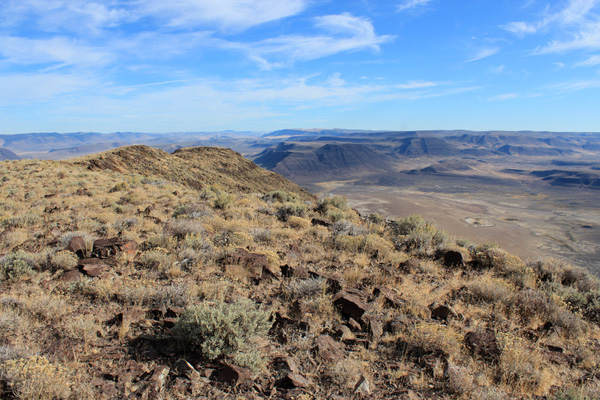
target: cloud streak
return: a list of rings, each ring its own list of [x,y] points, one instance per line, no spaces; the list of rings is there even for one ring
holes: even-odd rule
[[[397,11],[401,12],[421,8],[432,2],[432,0],[406,0],[397,5]]]

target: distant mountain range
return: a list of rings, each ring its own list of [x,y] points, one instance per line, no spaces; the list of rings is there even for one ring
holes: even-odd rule
[[[369,176],[377,177],[376,181],[402,180],[402,174],[419,175],[485,175],[491,168],[478,171],[482,164],[499,164],[493,171],[507,170],[506,162],[540,160],[539,171],[554,170],[547,164],[556,162],[560,169],[547,176],[541,176],[534,167],[526,170],[528,176],[553,185],[574,185],[595,187],[600,174],[600,133],[589,132],[501,131],[433,130],[413,131],[375,131],[344,129],[284,129],[268,133],[244,131],[158,133],[118,132],[105,134],[89,132],[65,133],[31,133],[11,135],[0,135],[0,160],[21,158],[66,159],[133,144],[141,144],[172,152],[182,147],[201,146],[228,147],[253,160],[260,166],[302,183],[313,183],[318,180],[359,179]],[[503,176],[518,176],[505,172]]]

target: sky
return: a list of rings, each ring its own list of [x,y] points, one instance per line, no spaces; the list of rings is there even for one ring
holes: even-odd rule
[[[388,130],[446,129],[507,130],[600,131],[600,0],[97,0],[0,0],[0,133],[51,132],[178,132],[235,130],[266,131],[288,128],[334,128]]]

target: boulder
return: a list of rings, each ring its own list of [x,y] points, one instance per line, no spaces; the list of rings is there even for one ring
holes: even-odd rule
[[[453,310],[453,308],[447,305],[438,305],[434,303],[430,306],[431,314],[431,318],[447,322],[450,317],[457,318],[458,314]]]
[[[77,282],[81,281],[82,277],[82,273],[76,268],[71,270],[66,271],[60,276],[59,280],[65,282]]]
[[[224,363],[223,367],[219,370],[215,378],[217,381],[224,382],[237,386],[241,385],[244,386],[249,386],[253,380],[253,376],[251,372],[248,368],[241,367],[233,364],[228,363]]]
[[[74,253],[81,259],[87,258],[86,257],[86,245],[84,240],[83,237],[79,236],[74,236],[69,242],[65,250],[66,250],[70,251]]]
[[[307,388],[313,385],[312,381],[297,373],[292,372],[288,372],[284,377],[278,380],[275,384],[278,387],[284,389]]]
[[[443,259],[444,266],[449,267],[459,267],[464,266],[465,262],[462,253],[458,251],[451,250],[449,251],[448,251],[444,254]]]
[[[79,261],[79,265],[82,271],[88,276],[93,277],[97,277],[111,270],[110,266],[102,260],[97,258],[86,258],[88,259],[83,259]]]
[[[362,316],[369,308],[367,304],[360,297],[356,295],[342,292],[335,296],[333,300],[334,304],[342,314],[344,316],[347,318],[353,318],[358,321]]]
[[[318,355],[321,359],[327,362],[334,362],[339,360],[344,357],[343,351],[340,347],[339,343],[334,340],[331,336],[327,335],[319,335],[315,340],[315,348]]]
[[[402,308],[407,302],[401,298],[394,290],[386,286],[381,285],[374,288],[373,293],[374,296],[379,296],[384,298],[384,305],[388,307],[397,308]]]

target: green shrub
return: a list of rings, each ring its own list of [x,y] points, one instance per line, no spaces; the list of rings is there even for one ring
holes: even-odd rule
[[[268,202],[273,202],[277,201],[282,203],[295,201],[298,197],[296,195],[285,191],[274,191],[267,193],[262,197],[263,201]]]
[[[256,343],[257,338],[266,336],[271,325],[269,321],[270,313],[260,309],[251,301],[246,298],[234,303],[218,302],[214,304],[202,303],[187,308],[178,321],[174,328],[175,334],[181,337],[192,351],[198,352],[210,360],[214,360],[226,357],[232,357],[243,364],[247,361],[245,366],[256,369],[256,356],[253,352],[253,347]]]
[[[403,250],[419,252],[423,252],[433,248],[441,246],[447,241],[448,237],[445,231],[438,230],[434,224],[430,221],[425,220],[421,215],[413,215],[388,224],[392,235],[395,236],[395,242],[396,246],[399,250]]]
[[[35,264],[34,256],[21,250],[19,251],[0,258],[0,280],[5,281],[19,281],[28,278],[34,273],[33,268]]]
[[[347,209],[347,199],[342,196],[334,196],[332,197],[326,197],[319,200],[316,207],[316,211],[317,211],[323,214],[327,213],[332,207],[336,208],[343,211],[343,210]]]
[[[290,216],[294,216],[301,217],[305,216],[306,212],[306,206],[301,203],[288,203],[278,208],[276,213],[278,220],[286,223]]]
[[[215,208],[220,209],[224,209],[228,208],[232,204],[234,199],[233,196],[225,192],[219,192],[216,196],[216,197],[213,204]]]

